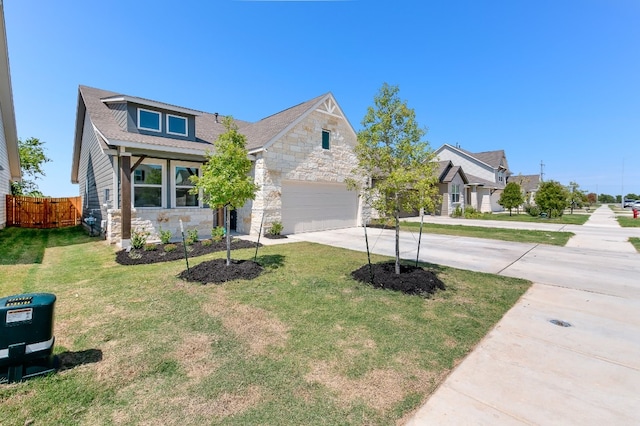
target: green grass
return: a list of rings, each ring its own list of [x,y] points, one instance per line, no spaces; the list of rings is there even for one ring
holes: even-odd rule
[[[616,218],[621,227],[640,227],[640,219],[635,219],[631,216],[618,216]]]
[[[482,238],[516,242],[544,244],[564,246],[575,233],[569,232],[527,230],[496,228],[490,228],[474,226],[458,225],[450,225],[427,223],[423,223],[423,232],[435,234],[453,235],[467,237]],[[401,230],[414,232],[418,232],[421,224],[417,222],[401,222]]]
[[[497,214],[484,214],[476,219],[487,220],[507,221],[520,222],[549,223],[558,224],[567,224],[582,225],[589,219],[590,215],[578,213],[570,214],[564,214],[560,217],[555,217],[550,219],[537,217],[534,217],[528,214],[517,214],[514,212],[512,216],[503,213]]]
[[[0,387],[0,416],[3,425],[46,424],[210,424],[233,425],[266,424],[395,424],[418,406],[531,285],[522,280],[425,264],[444,281],[448,289],[428,299],[370,288],[352,280],[349,273],[366,262],[366,254],[309,243],[284,244],[260,248],[259,257],[267,271],[256,280],[204,286],[181,281],[175,276],[185,268],[183,261],[125,267],[114,263],[114,249],[78,230],[52,231],[27,231],[11,228],[0,231],[0,238],[13,245],[0,244],[0,259],[14,258],[22,263],[0,266],[1,295],[38,291],[56,293],[55,352],[65,359],[75,360],[74,367],[45,378]],[[254,250],[233,251],[234,259],[252,259]],[[214,258],[210,255],[189,260],[191,265]],[[386,258],[373,256],[375,262]]]
[[[630,237],[629,240],[630,243],[635,247],[638,252],[640,252],[640,238],[636,237]]]

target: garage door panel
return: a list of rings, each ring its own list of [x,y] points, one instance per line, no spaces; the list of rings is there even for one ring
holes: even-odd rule
[[[354,191],[348,191],[345,184],[338,184],[307,182],[297,182],[289,181],[282,184],[282,213],[284,233],[297,233],[356,226],[358,202],[357,195]]]

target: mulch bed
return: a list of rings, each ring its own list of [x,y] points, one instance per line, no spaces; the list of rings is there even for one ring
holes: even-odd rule
[[[278,234],[279,235],[268,234],[264,234],[264,237],[268,239],[286,239],[287,237],[286,235],[282,235]]]
[[[432,272],[419,267],[401,264],[400,267],[400,274],[395,274],[395,262],[385,262],[371,265],[373,270],[373,282],[371,282],[371,275],[370,268],[368,264],[352,272],[352,277],[357,280],[370,285],[376,288],[388,289],[402,292],[408,294],[415,294],[425,296],[431,295],[438,290],[445,290],[445,284]]]
[[[149,264],[184,259],[184,249],[182,243],[175,243],[176,249],[170,252],[164,250],[165,244],[156,244],[156,250],[133,249],[129,252],[123,250],[116,252],[116,262],[122,265],[130,265]],[[192,245],[187,245],[187,254],[189,258],[197,257],[203,255],[226,250],[226,243],[224,240],[220,242],[214,242],[210,245],[205,245],[200,241],[196,242]],[[256,248],[256,243],[245,240],[236,239],[231,242],[231,250],[250,248]]]
[[[230,265],[226,266],[226,259],[217,259],[209,261],[205,261],[190,269],[188,273],[186,269],[177,276],[184,280],[194,282],[199,282],[203,284],[212,283],[223,283],[229,281],[240,279],[249,280],[256,278],[263,272],[263,267],[251,260],[232,260]]]

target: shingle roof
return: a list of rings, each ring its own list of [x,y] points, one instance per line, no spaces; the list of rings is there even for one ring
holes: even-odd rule
[[[137,101],[142,104],[150,102],[165,105],[167,109],[184,108],[149,100],[144,98],[138,98],[86,86],[79,86],[79,92],[93,123],[109,142],[119,141],[146,145],[150,148],[171,150],[177,148],[199,150],[204,151],[211,148],[214,142],[225,130],[220,115],[217,122],[214,114],[192,110],[196,124],[196,141],[191,141],[137,133],[127,131],[119,125],[113,113],[103,100],[120,96],[126,96],[127,100],[133,102]],[[252,123],[234,118],[234,121],[247,139],[247,149],[251,151],[262,147],[308,112],[315,104],[319,104],[324,98],[331,94],[325,94]]]
[[[504,188],[505,185],[499,182],[494,182],[469,174],[467,174],[468,182],[470,184],[480,185],[485,187],[501,189]]]
[[[465,184],[468,183],[468,179],[466,175],[460,166],[454,166],[452,162],[448,160],[443,161],[438,161],[438,175],[440,183],[448,183],[452,181],[456,174],[460,174]]]
[[[518,183],[525,192],[531,192],[537,190],[540,183],[540,175],[518,175],[516,176],[512,176],[507,180]]]
[[[487,164],[496,169],[500,167],[500,162],[504,159],[506,164],[503,164],[503,167],[508,169],[508,165],[506,163],[506,155],[504,150],[487,151],[478,153],[473,153],[463,149],[457,146],[457,149]]]

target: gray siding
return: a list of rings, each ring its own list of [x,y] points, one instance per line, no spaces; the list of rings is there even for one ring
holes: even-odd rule
[[[2,114],[0,114],[0,230],[6,226],[6,195],[10,193],[10,176],[8,156],[7,146],[2,118]]]
[[[131,103],[127,103],[127,129],[129,132],[163,137],[173,139],[195,141],[195,117],[179,113],[175,113],[169,110],[163,110],[156,108]],[[147,110],[161,112],[161,131],[159,132],[140,130],[137,126],[137,108],[142,108]],[[184,137],[167,133],[166,124],[166,120],[167,114],[183,117],[187,119],[188,136]]]
[[[102,205],[108,202],[105,198],[105,189],[108,189],[110,194],[110,205],[113,205],[114,190],[113,189],[113,170],[111,164],[111,158],[102,151],[98,140],[91,123],[88,113],[85,117],[79,165],[79,189],[82,200],[82,212],[83,216],[88,215],[95,208],[94,216],[100,220],[106,218],[106,210]]]
[[[126,103],[117,103],[113,104],[108,105],[114,116],[117,122],[123,130],[127,130],[127,122],[128,116],[127,111],[127,107]]]

